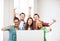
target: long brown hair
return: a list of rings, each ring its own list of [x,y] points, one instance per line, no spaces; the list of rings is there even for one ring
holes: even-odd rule
[[[40,30],[42,27],[37,26],[37,30]],[[42,21],[39,20],[39,22],[43,23],[42,22]],[[38,25],[38,24],[37,23],[37,25]],[[41,25],[42,25],[43,24],[41,24]]]
[[[33,20],[30,16],[27,20],[26,26],[25,29],[28,30],[28,25],[29,27],[28,20],[31,19],[32,19],[32,25],[31,23],[30,27],[33,27]]]

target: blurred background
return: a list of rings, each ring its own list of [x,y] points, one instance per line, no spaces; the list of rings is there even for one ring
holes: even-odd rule
[[[56,19],[56,23],[49,27],[53,28],[52,29],[52,32],[47,33],[47,41],[60,41],[60,0],[0,0],[0,41],[3,41],[3,31],[2,33],[1,28],[6,26],[14,24],[13,23],[13,8],[18,8],[16,9],[17,17],[19,17],[19,15],[22,11],[23,12],[26,14],[26,19],[25,20],[26,22],[28,11],[28,7],[31,6],[32,8],[31,12],[32,16],[31,14],[32,18],[34,13],[38,13],[40,15],[40,19],[45,22],[51,22],[53,20],[51,19]]]

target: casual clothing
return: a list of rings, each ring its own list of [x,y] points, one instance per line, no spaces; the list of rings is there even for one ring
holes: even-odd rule
[[[28,30],[34,30],[33,27],[29,27]]]
[[[44,26],[42,29],[44,32],[44,41],[48,41],[46,39],[46,32],[47,30]]]
[[[46,23],[42,21],[43,28],[44,27],[49,27],[49,23]],[[33,26],[35,30],[36,28],[36,21],[33,21]]]
[[[24,21],[20,21],[19,28],[21,30],[25,30],[25,22]]]
[[[45,27],[49,27],[49,23],[43,22],[42,20],[42,25]]]
[[[33,28],[36,29],[36,21],[33,21]]]
[[[10,26],[12,27],[11,30],[7,30],[9,31],[9,40],[7,41],[16,41],[16,31],[14,25]]]
[[[34,28],[32,27],[27,27],[29,28],[25,27],[25,30],[34,30]]]

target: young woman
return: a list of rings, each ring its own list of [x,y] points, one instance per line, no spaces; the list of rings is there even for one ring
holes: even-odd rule
[[[26,27],[25,29],[28,30],[34,30],[33,25],[33,20],[30,16],[27,20]]]
[[[48,41],[46,39],[46,32],[47,32],[51,31],[51,27],[48,31],[45,26],[44,28],[42,25],[42,21],[39,20],[37,23],[37,30],[43,30],[44,32],[44,41]]]
[[[2,28],[3,31],[7,31],[5,30],[9,31],[9,37],[8,41],[16,41],[16,30],[20,30],[18,29],[19,25],[19,20],[16,16],[14,19],[14,25]]]

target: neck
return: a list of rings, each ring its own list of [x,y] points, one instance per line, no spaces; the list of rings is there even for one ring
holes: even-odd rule
[[[37,28],[39,29],[43,28],[41,27]]]
[[[16,29],[18,26],[15,26]]]
[[[18,26],[15,26],[16,29],[18,29]]]
[[[31,25],[27,26],[30,27],[30,26]]]
[[[35,20],[36,21],[39,19]]]
[[[25,21],[21,19],[20,21]]]

